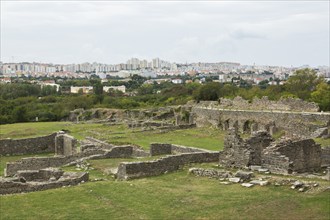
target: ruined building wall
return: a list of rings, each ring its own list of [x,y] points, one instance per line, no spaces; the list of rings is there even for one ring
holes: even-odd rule
[[[230,130],[224,141],[224,150],[220,152],[219,156],[219,160],[220,164],[229,167],[235,167],[242,168],[247,167],[251,165],[261,165],[262,159],[261,161],[261,156],[262,150],[266,148],[273,140],[271,136],[266,132],[262,131],[256,132],[247,140],[243,140],[238,134],[235,129],[230,129]]]
[[[110,150],[94,149],[96,150],[87,150],[81,153],[73,155],[67,156],[45,157],[39,157],[23,158],[15,162],[8,162],[6,165],[5,176],[12,176],[16,174],[20,170],[38,170],[50,167],[59,167],[70,163],[83,158],[91,156],[96,155],[98,159],[111,158],[128,158],[132,156],[133,152],[133,146],[121,146],[123,147],[118,146],[113,148]]]
[[[132,179],[137,178],[160,175],[164,173],[174,171],[179,169],[184,165],[190,163],[214,162],[218,160],[219,154],[218,152],[209,153],[205,152],[201,153],[188,153],[176,155],[170,155],[153,161],[133,162],[124,162],[119,165],[117,175],[117,179],[122,180]]]
[[[52,182],[50,181],[42,182],[38,183],[32,182],[25,182],[25,183],[17,181],[13,181],[2,179],[0,177],[0,195],[5,194],[21,193],[26,192],[31,192],[45,190],[62,187],[65,186],[69,186],[78,185],[78,184],[83,182],[87,182],[89,178],[89,174],[85,172],[75,173],[69,172],[65,172],[64,175],[57,180]]]
[[[192,112],[195,117],[194,121],[196,122],[197,127],[205,127],[210,126],[217,127],[224,130],[235,127],[241,132],[250,133],[251,131],[266,130],[273,134],[275,128],[284,130],[289,134],[296,134],[304,136],[312,136],[313,132],[320,128],[330,126],[330,113],[306,113],[261,111],[251,110],[238,110],[222,109],[215,107],[209,107],[201,105],[197,105],[192,108]]]
[[[330,168],[330,146],[326,147],[321,149],[321,165],[324,166],[329,166]]]
[[[152,143],[150,146],[150,154],[151,156],[169,154],[173,154],[188,153],[207,152],[213,152],[207,150],[191,147],[184,146],[172,144],[158,143]]]
[[[263,166],[267,168],[271,171],[276,173],[286,173],[299,172],[297,173],[306,172],[310,172],[319,170],[321,166],[321,145],[317,144],[311,139],[306,139],[302,140],[295,140],[297,141],[289,140],[280,140],[282,141],[272,143],[271,145],[262,152],[262,156]]]
[[[53,133],[53,134],[45,136],[38,137],[32,138],[18,139],[12,140],[14,139],[4,139],[0,140],[0,155],[17,155],[28,154],[49,153],[54,153],[55,151],[55,137],[58,133]]]
[[[254,98],[251,103],[238,96],[231,100],[232,99],[221,98],[216,105],[220,108],[232,108],[236,109],[257,110],[273,110],[286,111],[309,112],[318,112],[319,108],[317,104],[313,102],[304,101],[300,99],[294,98],[281,98],[280,100],[276,101],[269,100],[268,97],[265,96],[260,99],[257,97]]]

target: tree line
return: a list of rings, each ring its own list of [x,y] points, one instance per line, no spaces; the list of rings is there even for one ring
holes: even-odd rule
[[[65,94],[61,90],[57,92],[55,87],[23,83],[0,84],[0,124],[31,121],[56,121],[65,120],[71,111],[78,108],[90,109],[98,107],[123,109],[142,108],[184,104],[191,100],[199,101],[204,100],[217,100],[222,97],[227,98],[232,98],[240,96],[247,100],[251,100],[255,97],[267,96],[271,100],[277,100],[283,97],[293,97],[315,102],[319,105],[321,110],[326,111],[330,111],[330,86],[322,77],[318,77],[315,71],[310,69],[302,69],[295,72],[287,81],[284,85],[268,85],[267,81],[253,86],[246,83],[226,83],[210,82],[203,84],[195,83],[179,84],[175,84],[168,82],[148,84],[143,83],[148,79],[140,76],[134,76],[128,81],[130,86],[129,95],[115,90],[111,90],[107,92],[103,92],[103,85],[99,79],[92,79],[84,84],[93,86],[93,94]],[[77,85],[75,80],[72,81],[68,80],[62,83],[68,85],[73,84]],[[110,82],[111,86],[116,83]]]

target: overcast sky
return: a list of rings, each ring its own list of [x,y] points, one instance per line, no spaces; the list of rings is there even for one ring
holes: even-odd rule
[[[39,62],[66,63],[98,62],[112,64],[125,62],[132,57],[149,60],[156,57],[173,62],[214,62],[227,61],[238,62],[242,64],[299,66],[307,64],[311,66],[329,65],[329,12],[330,8],[329,1],[282,1],[278,2],[262,1],[209,2],[201,1],[183,1],[179,2],[169,1],[141,1],[119,2],[103,1],[99,2],[77,1],[68,2],[60,1],[1,1],[1,61],[6,62],[34,61]]]

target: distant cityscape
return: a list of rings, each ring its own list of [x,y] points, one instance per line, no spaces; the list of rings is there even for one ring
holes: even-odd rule
[[[242,79],[252,81],[256,84],[264,80],[273,80],[278,79],[278,81],[285,80],[297,69],[306,68],[310,66],[291,67],[258,65],[244,65],[234,62],[225,62],[207,63],[203,62],[193,63],[177,63],[165,61],[159,58],[155,58],[150,61],[144,59],[132,58],[125,63],[115,64],[89,63],[87,62],[79,64],[59,64],[30,62],[10,63],[6,63],[0,62],[0,80],[3,82],[5,78],[20,77],[29,77],[36,78],[40,77],[61,78],[89,78],[93,75],[103,79],[115,77],[120,78],[127,78],[135,74],[145,77],[154,78],[165,77],[188,76],[193,77],[197,76],[201,77],[210,75],[218,77],[218,82],[228,82],[239,75]],[[329,66],[320,66],[314,69],[319,76],[323,76],[328,82],[330,79],[330,70]],[[181,81],[174,81],[177,83],[181,83]]]

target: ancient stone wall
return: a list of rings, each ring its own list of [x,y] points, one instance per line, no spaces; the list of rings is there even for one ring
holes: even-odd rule
[[[309,137],[313,134],[313,132],[320,128],[327,127],[330,125],[330,113],[305,113],[291,112],[269,111],[245,110],[236,110],[224,109],[213,107],[206,107],[201,105],[197,105],[192,108],[192,112],[195,116],[195,122],[198,127],[206,127],[211,126],[226,130],[236,127],[239,131],[246,133],[250,133],[257,130],[265,130],[271,132],[276,128],[287,132],[287,134],[296,134]]]
[[[203,149],[197,148],[184,146],[172,144],[156,143],[152,143],[150,146],[150,154],[151,156],[167,154],[177,154],[188,153],[207,152],[213,152]]]
[[[84,151],[84,152],[73,155],[67,156],[43,157],[39,157],[23,158],[15,162],[8,162],[6,165],[5,176],[12,176],[16,174],[20,170],[38,170],[50,167],[59,167],[71,163],[80,159],[88,157],[94,155],[96,155],[98,159],[111,158],[128,158],[132,156],[133,152],[133,147],[129,146],[124,146],[122,147],[115,147],[110,150],[103,150],[99,149],[89,150]]]
[[[124,162],[119,165],[117,175],[117,179],[121,180],[125,180],[144,177],[160,175],[164,173],[174,171],[180,169],[184,165],[190,163],[194,163],[213,162],[217,161],[219,156],[218,152],[208,153],[202,152],[204,153],[190,153],[175,155],[170,155],[153,161],[135,162]]]
[[[172,148],[171,144],[154,143],[153,142],[150,146],[150,155],[153,156],[159,155],[170,154],[172,153]]]
[[[65,172],[59,179],[54,181],[38,182],[20,182],[18,179],[16,180],[12,178],[10,179],[4,178],[0,178],[0,194],[9,194],[27,192],[39,191],[44,190],[62,187],[65,186],[70,186],[77,185],[83,182],[87,182],[89,178],[89,174],[85,172],[77,173],[69,172]]]
[[[273,140],[270,135],[266,132],[262,131],[256,132],[248,139],[244,140],[240,137],[235,129],[231,129],[225,139],[224,144],[224,150],[220,152],[219,156],[219,160],[220,164],[229,167],[237,167],[242,168],[247,167],[251,165],[261,165],[261,156],[262,150],[266,148]]]
[[[55,137],[55,153],[56,155],[60,155],[69,156],[77,153],[76,144],[77,144],[77,140],[73,137],[69,135],[65,134],[60,134]]]
[[[212,152],[207,150],[197,148],[184,146],[172,144],[171,147],[172,153],[178,153],[176,154],[183,153],[189,153],[206,152]]]
[[[321,164],[322,166],[326,166],[330,167],[330,146],[326,147],[321,149]]]
[[[307,102],[300,99],[294,98],[282,98],[278,101],[273,101],[268,99],[268,97],[263,97],[260,99],[257,97],[254,98],[251,103],[238,96],[231,100],[232,99],[221,98],[218,103],[214,102],[208,104],[212,105],[216,105],[220,108],[231,108],[235,109],[256,110],[275,110],[286,111],[309,112],[318,112],[319,108],[317,104],[312,102]],[[208,103],[203,103],[204,105]]]
[[[267,168],[271,171],[277,173],[288,173],[299,172],[297,173],[318,171],[321,167],[321,146],[315,143],[313,139],[296,140],[292,140],[281,140],[277,142],[273,142],[270,146],[263,150],[262,155],[262,165]]]
[[[45,136],[37,137],[33,138],[17,139],[4,139],[0,140],[0,155],[18,155],[29,154],[50,153],[54,153],[55,151],[55,137],[58,133],[53,133],[53,134]]]
[[[53,179],[56,180],[60,178],[63,174],[65,172],[57,168],[45,168],[47,169],[35,170],[26,170],[18,171],[17,173],[17,177],[20,178],[24,178],[24,181],[34,181],[38,182],[47,181],[51,178],[55,178]]]

